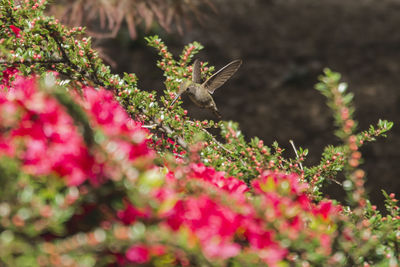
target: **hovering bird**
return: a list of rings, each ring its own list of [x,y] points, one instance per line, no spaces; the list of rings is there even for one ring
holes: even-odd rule
[[[212,110],[215,115],[219,118],[221,118],[221,114],[220,114],[214,101],[211,95],[217,89],[223,85],[238,69],[242,63],[242,60],[235,60],[231,62],[210,77],[205,82],[201,83],[201,68],[200,63],[197,58],[193,64],[192,81],[186,80],[182,82],[175,98],[172,102],[171,107],[175,102],[182,94],[186,92],[189,96],[192,101],[198,106],[202,108],[206,108]]]

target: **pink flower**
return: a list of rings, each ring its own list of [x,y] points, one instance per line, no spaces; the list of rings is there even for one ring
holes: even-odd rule
[[[213,168],[207,167],[201,163],[194,164],[194,163],[190,165],[191,172],[188,177],[199,179],[210,183],[216,187],[221,189],[229,193],[233,194],[242,195],[250,189],[247,186],[243,181],[233,177],[225,177],[225,172],[218,172]]]
[[[150,254],[149,250],[145,245],[139,244],[135,244],[128,249],[125,255],[126,255],[126,257],[129,261],[134,263],[141,264],[148,262],[150,259]]]
[[[141,218],[148,217],[149,217],[149,214],[145,213],[146,212],[141,211],[133,206],[132,204],[125,202],[125,210],[119,211],[118,211],[117,215],[120,220],[125,224],[128,225],[134,223],[138,217],[143,217]]]
[[[214,258],[227,259],[235,256],[240,253],[241,248],[239,244],[227,242],[228,243],[222,242],[216,242],[210,241],[208,242],[204,242],[203,244],[203,248],[205,255],[206,255],[210,258]]]
[[[278,263],[280,262],[285,258],[288,253],[288,250],[279,246],[271,246],[267,248],[262,250],[258,253],[258,254],[263,261],[270,267],[275,267],[282,266]]]
[[[302,195],[307,187],[307,185],[299,182],[299,178],[297,174],[287,174],[268,171],[261,174],[260,178],[252,181],[252,185],[256,192],[260,194],[268,194],[269,192],[278,193],[281,195],[286,195],[294,197],[297,195]]]
[[[132,120],[126,112],[114,98],[112,93],[103,89],[98,90],[88,87],[84,88],[85,100],[83,104],[91,117],[92,117],[94,124],[102,129],[114,142],[118,144],[118,148],[119,153],[123,154],[127,159],[132,160],[142,156],[152,157],[155,153],[148,148],[146,136],[147,136],[148,132],[141,128],[141,124]]]
[[[273,237],[273,233],[263,228],[262,225],[263,221],[259,219],[248,218],[246,221],[245,219],[242,227],[246,228],[245,229],[245,233],[244,234],[247,239],[249,242],[252,248],[256,249],[256,250],[265,248],[270,246],[274,244]]]
[[[10,25],[10,27],[13,32],[18,39],[19,37],[20,39],[21,35],[20,33],[21,29],[13,25]]]
[[[237,255],[240,251],[240,245],[233,242],[236,233],[240,225],[241,216],[229,209],[229,208],[217,203],[205,195],[198,198],[190,198],[184,201],[179,201],[175,206],[167,221],[169,225],[173,230],[177,230],[182,226],[184,226],[192,231],[192,232],[199,240],[204,252],[207,257],[225,259]]]
[[[10,145],[15,149],[18,143],[24,144],[24,149],[18,154],[23,162],[23,169],[29,173],[40,175],[45,175],[54,172],[63,177],[65,177],[69,185],[79,185],[89,178],[94,182],[97,182],[95,169],[101,170],[99,166],[95,168],[94,160],[85,146],[83,139],[75,125],[73,120],[61,105],[54,99],[37,90],[37,85],[35,79],[29,79],[18,77],[7,94],[7,101],[15,106],[9,115],[19,119],[12,128],[10,132]]]
[[[317,205],[319,206],[314,207],[313,212],[315,216],[316,216],[320,215],[324,220],[328,220],[330,216],[331,217],[335,216],[340,212],[341,208],[338,206],[334,206],[331,201],[322,201]]]
[[[141,128],[141,124],[130,119],[126,112],[114,98],[112,93],[103,89],[98,90],[88,87],[84,88],[84,93],[87,109],[93,117],[95,122],[102,127],[105,132],[110,136],[127,135],[134,138],[135,143],[142,143],[145,139],[146,131]],[[136,132],[140,132],[140,135]]]
[[[172,229],[176,231],[179,230],[180,226],[184,223],[185,217],[186,208],[184,202],[181,200],[176,203],[173,209],[169,212],[169,216],[167,218],[167,223]]]
[[[165,254],[167,250],[166,246],[165,245],[155,244],[157,245],[153,245],[149,246],[150,254],[154,256],[160,256]]]
[[[25,78],[18,75],[13,83],[9,83],[11,75],[15,74],[17,69],[9,68],[3,71],[3,84],[10,89],[0,95],[0,109],[6,118],[0,115],[2,125],[7,124],[10,131],[0,137],[0,150],[7,155],[14,155],[16,147],[22,151],[18,154],[23,163],[23,168],[26,172],[37,175],[46,175],[53,173],[65,178],[68,185],[79,185],[88,180],[94,185],[98,185],[115,175],[121,175],[113,164],[104,160],[104,152],[91,148],[90,152],[75,121],[61,104],[51,96],[37,89],[37,82],[35,78]],[[86,99],[76,97],[77,101],[86,109],[93,127],[103,130],[106,136],[105,140],[117,147],[118,156],[124,156],[126,160],[133,161],[140,157],[152,158],[155,152],[148,148],[146,138],[147,132],[141,128],[140,124],[133,121],[114,98],[111,93],[104,90],[97,91],[92,88],[85,88]]]
[[[3,89],[9,89],[10,85],[11,85],[10,81],[13,76],[17,73],[18,73],[18,70],[16,68],[12,67],[7,67],[2,73],[2,78],[0,86],[0,90]]]
[[[329,255],[331,253],[332,249],[331,244],[332,246],[332,236],[327,234],[322,234],[320,237],[320,242],[321,248],[323,248],[325,252],[326,255]]]

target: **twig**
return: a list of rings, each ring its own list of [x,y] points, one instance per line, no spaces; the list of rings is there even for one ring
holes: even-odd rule
[[[13,65],[22,64],[26,65],[37,64],[53,64],[64,63],[68,63],[63,59],[58,59],[40,60],[34,60],[26,61],[22,62],[18,61],[11,62],[6,60],[1,60],[0,58],[0,64],[6,64]]]
[[[154,117],[148,116],[149,120],[148,118],[149,125],[142,125],[143,128],[147,128],[152,129],[157,128],[163,132],[170,135],[174,136],[174,132],[175,133],[169,126],[165,125],[161,122],[157,123],[155,122],[156,120]],[[176,142],[184,149],[187,151],[188,151],[188,146],[187,144],[182,137],[178,136],[176,138]],[[146,110],[139,108],[138,109],[140,113],[146,114]]]
[[[61,53],[62,57],[66,62],[64,63],[69,65],[84,78],[84,77],[88,78],[97,84],[101,84],[96,75],[94,75],[94,77],[89,73],[86,72],[78,66],[71,61],[67,54],[67,53],[64,48],[61,41],[60,40],[60,36],[55,34],[52,34],[50,35],[56,43]],[[50,32],[53,30],[47,25],[47,29]],[[95,71],[94,69],[94,73],[96,73]],[[105,84],[103,83],[102,83],[103,85]]]
[[[293,141],[294,140],[289,140],[289,142],[292,146],[294,150],[297,160],[299,160],[299,157],[297,151],[297,150]],[[301,162],[299,161],[299,165],[301,170],[303,171],[303,167]]]
[[[150,124],[152,125],[143,125],[140,127],[148,129],[153,129],[157,127],[159,125],[155,124]]]
[[[233,152],[225,147],[223,144],[216,140],[216,138],[209,132],[204,128],[201,128],[202,131],[206,133],[206,134],[212,138],[213,142],[215,142],[215,144],[221,148],[226,152],[229,154],[233,154]],[[247,166],[246,162],[244,162],[240,157],[239,159],[242,164],[242,165]],[[186,121],[193,125],[194,124],[196,124],[192,121]]]
[[[204,128],[201,128],[201,130],[207,134],[207,135],[211,137],[214,142],[221,148],[224,150],[229,153],[234,153],[228,149],[224,146],[220,142],[216,140],[214,136]],[[192,121],[186,121],[193,125],[194,124],[196,123]]]
[[[227,152],[231,154],[233,153],[232,151],[228,149],[222,144],[218,141],[217,141],[213,135],[205,129],[203,128],[201,128],[201,130],[211,137],[214,142],[221,148]]]
[[[160,122],[157,126],[161,129],[166,133],[170,135],[174,135],[174,131],[168,126],[161,123]],[[182,137],[178,136],[177,136],[176,140],[179,145],[186,150],[188,150],[188,146],[187,144]]]

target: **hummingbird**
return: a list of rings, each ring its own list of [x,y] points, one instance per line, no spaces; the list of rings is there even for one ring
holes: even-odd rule
[[[206,108],[212,110],[215,115],[219,118],[221,118],[221,114],[220,114],[214,101],[211,95],[213,94],[215,90],[222,86],[238,69],[242,63],[242,60],[235,60],[231,62],[222,68],[217,72],[210,77],[203,83],[201,81],[201,67],[200,63],[198,59],[196,59],[193,64],[192,77],[192,81],[186,80],[182,82],[175,98],[172,102],[171,107],[175,102],[182,94],[186,92],[191,100],[198,106],[202,108]]]

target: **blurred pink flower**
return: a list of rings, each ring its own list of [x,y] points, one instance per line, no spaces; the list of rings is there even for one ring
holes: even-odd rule
[[[208,182],[217,187],[229,193],[234,194],[242,195],[250,189],[247,186],[243,181],[233,177],[225,177],[225,172],[217,172],[214,168],[208,167],[201,163],[193,163],[189,166],[191,171],[188,177],[200,179],[204,181]]]
[[[148,262],[150,259],[150,255],[149,250],[145,245],[139,244],[135,244],[128,249],[126,253],[126,257],[129,261],[134,263],[141,264]]]
[[[10,25],[10,27],[13,32],[18,39],[19,37],[20,39],[21,35],[20,33],[21,29],[13,25]]]
[[[8,90],[0,95],[0,110],[7,112],[7,118],[1,122],[10,124],[10,132],[0,137],[0,151],[7,155],[14,155],[17,148],[21,150],[18,155],[22,161],[24,170],[35,175],[47,175],[54,173],[66,179],[68,185],[79,185],[88,180],[94,185],[98,185],[113,174],[112,168],[105,166],[104,157],[95,157],[97,152],[91,148],[90,152],[74,120],[57,100],[43,91],[38,90],[36,78],[25,78],[18,75],[11,85]],[[110,140],[118,147],[118,151],[131,161],[143,156],[154,157],[154,152],[148,148],[146,138],[147,132],[141,128],[139,124],[130,119],[121,106],[113,98],[111,93],[104,90],[96,90],[92,88],[85,88],[85,98],[78,101],[88,113],[92,120],[92,126],[101,128]],[[8,82],[9,77],[16,72],[11,68],[3,72],[3,78]]]
[[[150,215],[148,211],[147,213],[140,210],[133,206],[132,204],[125,202],[125,209],[117,212],[117,215],[120,220],[125,224],[128,225],[134,223],[138,217],[145,218],[149,217]]]

